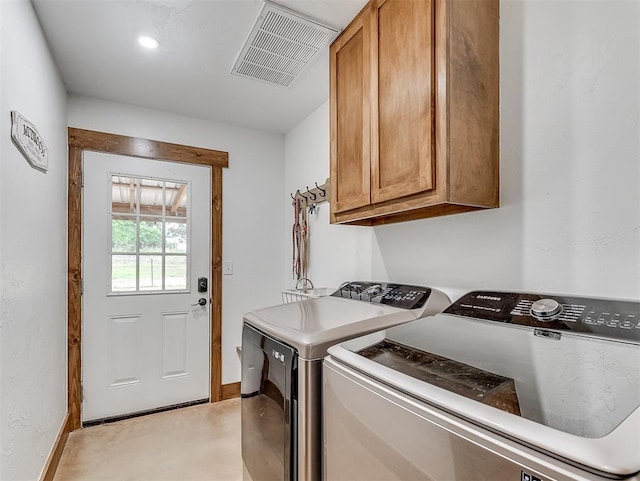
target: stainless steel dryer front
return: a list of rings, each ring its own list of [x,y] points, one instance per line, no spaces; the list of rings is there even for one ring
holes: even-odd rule
[[[638,481],[640,469],[640,306],[638,302],[525,293],[471,292],[450,306],[441,314],[354,339],[330,348],[324,371],[324,423],[325,479],[332,481],[418,480],[447,481],[597,481],[614,478]]]
[[[241,392],[242,400],[242,450],[244,463],[254,481],[317,481],[321,479],[321,388],[322,360],[329,346],[343,340],[440,312],[451,303],[447,296],[438,290],[425,287],[386,283],[353,282],[345,284],[330,296],[270,307],[246,314],[243,327]]]

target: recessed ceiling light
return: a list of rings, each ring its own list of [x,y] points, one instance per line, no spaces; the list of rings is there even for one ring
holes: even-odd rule
[[[159,44],[158,40],[154,38],[149,36],[142,35],[138,37],[138,43],[143,47],[149,49],[154,49],[158,48]]]

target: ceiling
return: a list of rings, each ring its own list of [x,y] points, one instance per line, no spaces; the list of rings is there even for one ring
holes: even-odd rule
[[[69,93],[125,103],[270,132],[287,133],[328,98],[328,47],[323,51],[298,81],[288,88],[263,83],[229,74],[231,69],[254,22],[262,4],[262,0],[174,0],[33,0],[37,15]],[[367,0],[275,0],[280,4],[337,29],[343,29],[364,5]],[[150,35],[160,41],[159,49],[152,51],[142,49],[136,41],[139,34]]]

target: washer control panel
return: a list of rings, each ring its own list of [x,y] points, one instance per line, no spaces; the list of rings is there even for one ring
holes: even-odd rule
[[[515,293],[475,291],[467,294],[446,309],[444,313],[479,319],[494,321],[524,326],[574,332],[589,335],[627,341],[640,342],[640,302],[526,293]]]
[[[394,307],[409,309],[414,309],[423,307],[430,295],[432,289],[425,287],[400,284],[368,282],[354,282],[346,282],[336,291],[331,295],[334,297],[340,297],[363,301],[388,305]]]

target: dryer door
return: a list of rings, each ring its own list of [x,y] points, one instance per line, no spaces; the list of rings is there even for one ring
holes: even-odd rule
[[[297,355],[295,350],[265,335],[245,323],[243,328],[242,349],[241,405],[242,417],[242,455],[246,467],[254,481],[292,481],[295,472],[292,468],[292,453],[296,452],[292,445],[296,438],[290,435],[295,427],[292,382],[294,370],[297,364]]]

